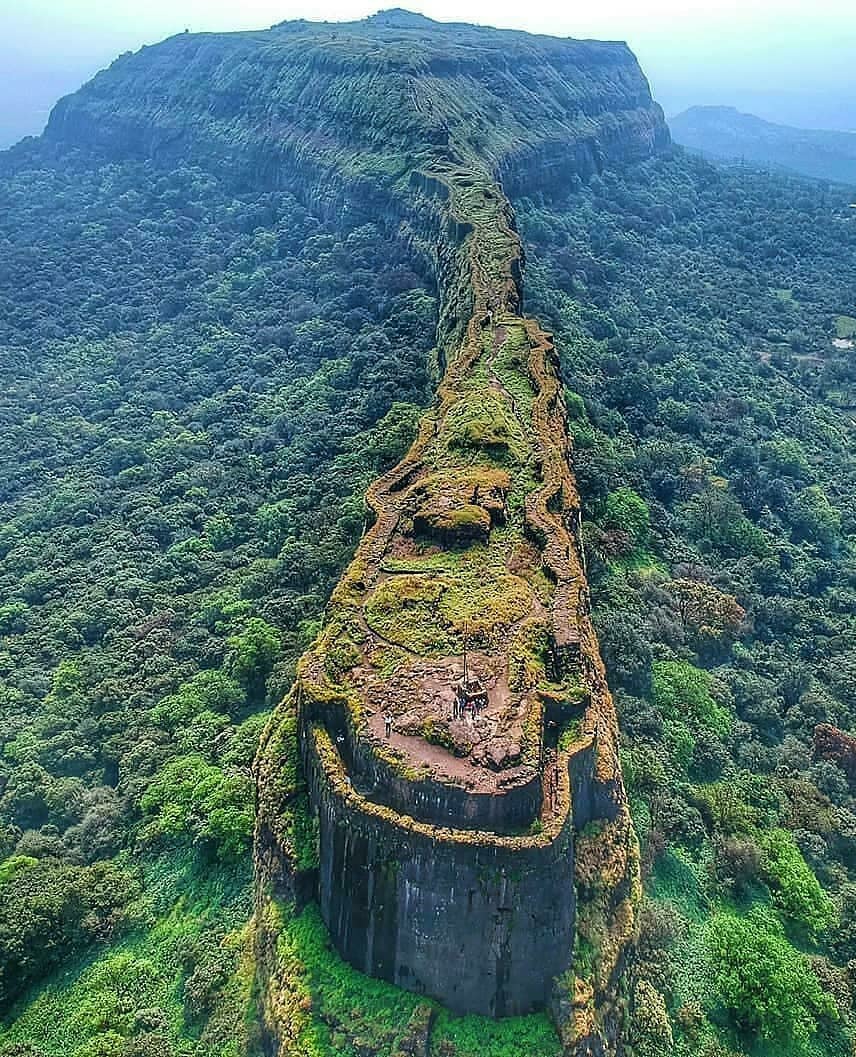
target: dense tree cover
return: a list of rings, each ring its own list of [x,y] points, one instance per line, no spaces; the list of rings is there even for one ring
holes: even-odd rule
[[[235,195],[210,174],[189,167],[166,173],[144,163],[101,164],[73,154],[51,159],[37,144],[0,159],[0,1003],[5,1013],[23,988],[92,945],[114,939],[134,972],[148,972],[133,938],[142,914],[156,922],[173,913],[167,901],[151,919],[149,884],[157,861],[193,853],[197,878],[240,868],[246,892],[254,802],[250,766],[268,707],[288,683],[295,658],[311,638],[329,592],[363,527],[363,493],[368,482],[403,453],[430,390],[436,306],[406,242],[380,224],[343,213],[324,220],[287,191]],[[221,970],[165,960],[143,989],[178,1002],[157,1053],[220,1053],[214,1043],[194,1042],[210,1013],[203,977]],[[130,1053],[146,1027],[118,1018],[112,1053]],[[46,1053],[88,1053],[82,1031],[46,1044]],[[82,1001],[97,1008],[103,968],[81,978]],[[235,914],[224,911],[205,928],[235,927]],[[22,1027],[9,1040],[39,1042]],[[189,921],[206,921],[207,912],[185,910]],[[179,900],[180,882],[164,887]]]
[[[121,923],[125,907],[135,894],[135,885],[125,872],[110,863],[82,866],[18,856],[5,860],[0,888],[0,1002],[6,1005],[25,987],[60,963],[67,952],[95,939],[109,938]]]
[[[806,971],[804,962],[785,939],[780,926],[774,919],[755,908],[744,917],[722,914],[715,916],[710,927],[711,947],[717,960],[716,996],[744,1030],[774,1043],[783,1038],[793,1039],[801,1047],[806,1046],[817,1027],[817,1016],[835,1016],[835,1004],[831,995],[824,993],[816,975]]]
[[[519,203],[522,230],[528,241],[528,309],[554,328],[562,353],[577,472],[587,516],[585,535],[597,625],[624,732],[624,766],[642,846],[647,892],[636,981],[635,1049],[643,1054],[844,1054],[854,1033],[853,893],[856,876],[856,801],[844,770],[812,754],[812,732],[821,721],[856,731],[853,646],[856,629],[856,521],[855,352],[834,339],[841,319],[856,307],[856,223],[846,193],[799,180],[715,167],[677,154],[599,176],[558,200]]]
[[[247,857],[252,819],[250,763],[269,702],[280,693],[362,528],[364,485],[403,451],[428,392],[435,309],[408,247],[379,222],[316,215],[287,191],[237,195],[202,170],[42,156],[33,146],[0,160],[0,994],[7,1020],[0,1051],[34,1056],[235,1053],[246,1000]],[[853,351],[830,340],[856,312],[856,225],[839,192],[789,179],[723,170],[675,156],[598,177],[559,200],[520,203],[529,248],[528,309],[555,329],[563,355],[597,622],[625,733],[625,768],[647,872],[633,1030],[638,1054],[844,1053],[851,1033],[856,945],[856,807],[846,773],[812,753],[812,732],[821,721],[856,730]],[[26,987],[60,965],[69,975],[10,1007]]]

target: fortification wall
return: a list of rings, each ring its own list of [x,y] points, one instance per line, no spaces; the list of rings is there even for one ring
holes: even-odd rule
[[[453,825],[459,828],[504,833],[518,832],[530,826],[540,816],[542,797],[541,775],[535,774],[527,781],[501,792],[480,792],[442,783],[427,777],[423,779],[409,778],[400,775],[364,747],[364,754],[355,770],[355,781],[365,783],[367,796],[387,804],[403,814],[408,814],[418,820],[442,826]]]
[[[430,824],[498,833],[523,832],[540,817],[543,793],[541,774],[536,771],[527,779],[518,781],[501,791],[480,791],[439,781],[427,775],[401,774],[400,768],[379,755],[378,747],[366,741],[354,728],[351,712],[343,705],[337,708],[327,701],[319,708],[306,701],[306,719],[320,722],[335,741],[352,781],[366,798],[387,805],[399,813]]]
[[[571,966],[575,915],[572,811],[569,804],[556,831],[543,837],[500,838],[424,825],[366,801],[349,785],[345,767],[325,729],[314,724],[303,738],[304,763],[311,799],[318,813],[320,837],[319,901],[324,919],[340,954],[363,972],[437,999],[454,1012],[475,1012],[497,1017],[526,1013],[546,1005],[554,980]],[[567,778],[561,793],[568,798]]]

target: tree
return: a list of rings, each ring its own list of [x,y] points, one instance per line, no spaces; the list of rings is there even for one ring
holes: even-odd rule
[[[700,648],[712,643],[726,643],[737,636],[745,616],[745,611],[738,603],[735,597],[721,591],[711,584],[687,579],[674,579],[665,584],[665,590],[673,597],[683,626],[690,640]]]
[[[103,863],[88,867],[73,866],[49,860],[20,859],[14,870],[4,878],[0,873],[0,1008],[5,1007],[29,985],[62,963],[64,959],[95,942],[109,939],[125,922],[125,908],[140,890],[133,876],[113,864]]]
[[[748,519],[736,498],[723,488],[707,488],[687,502],[680,513],[688,535],[706,549],[716,550],[728,556],[738,557],[746,555],[765,556],[769,550],[769,545],[762,531]]]
[[[279,631],[261,618],[255,617],[248,620],[241,632],[228,638],[229,652],[227,666],[234,677],[246,687],[248,695],[252,698],[259,699],[263,696],[265,682],[272,670],[281,649],[281,637]]]
[[[647,503],[632,488],[624,487],[610,493],[606,498],[604,520],[605,524],[614,529],[618,529],[627,533],[635,550],[644,549],[648,544],[650,533],[650,515]]]
[[[232,861],[247,853],[252,835],[253,821],[253,785],[249,774],[219,768],[196,754],[175,758],[165,765],[148,787],[141,800],[141,808],[148,819],[141,834],[146,841],[186,839],[196,844],[207,854],[225,861]]]
[[[751,1039],[756,1032],[763,1039],[793,1046],[798,1052],[804,1052],[822,1016],[836,1018],[837,1012],[833,998],[822,991],[808,960],[789,944],[775,918],[768,912],[756,907],[743,918],[730,914],[719,914],[711,921],[708,931],[716,996],[741,1032]]]
[[[707,672],[683,661],[657,661],[652,666],[652,694],[654,702],[666,718],[685,721],[696,729],[705,728],[723,738],[731,727],[731,717],[728,711],[716,702],[711,695],[711,677]]]
[[[652,653],[646,625],[640,617],[629,611],[612,611],[598,617],[597,624],[602,653],[611,678],[619,685],[634,693],[644,693],[649,689]]]
[[[827,551],[834,545],[839,536],[841,528],[841,515],[830,503],[822,488],[817,484],[806,489],[798,495],[790,514],[790,518],[796,538],[816,543],[823,549]]]

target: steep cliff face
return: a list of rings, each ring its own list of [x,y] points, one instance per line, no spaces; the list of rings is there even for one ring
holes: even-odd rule
[[[257,909],[261,1004],[271,1052],[303,1055],[302,1028],[312,1020],[298,997],[300,959],[284,960],[283,917],[316,900],[336,950],[357,968],[460,1011],[503,1017],[548,1007],[568,1055],[621,1051],[622,970],[632,939],[639,888],[636,848],[618,761],[616,720],[591,622],[558,358],[550,336],[522,314],[524,260],[507,192],[537,192],[660,149],[669,139],[634,57],[624,45],[562,40],[434,23],[402,12],[389,12],[348,25],[283,24],[264,33],[182,36],[123,59],[54,110],[46,136],[57,144],[215,166],[241,184],[290,187],[321,210],[383,211],[433,263],[443,303],[438,343],[446,374],[409,455],[367,493],[367,533],[328,605],[323,631],[301,663],[294,689],[272,719],[258,754]]]
[[[403,12],[387,12],[361,22],[346,24],[285,23],[264,32],[182,35],[118,59],[83,89],[57,104],[45,132],[48,140],[168,159],[196,157],[233,170],[240,178],[277,184],[293,179],[310,160],[335,177],[387,187],[398,184],[427,157],[455,158],[464,143],[491,169],[537,190],[541,176],[552,182],[560,172],[583,172],[646,154],[668,142],[667,128],[635,58],[625,45],[538,37],[518,32],[441,24]]]

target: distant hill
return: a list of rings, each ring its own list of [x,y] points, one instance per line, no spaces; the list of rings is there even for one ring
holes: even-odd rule
[[[748,160],[795,171],[809,176],[856,184],[856,133],[805,129],[771,123],[750,114],[741,113],[733,107],[710,106],[695,106],[670,119],[669,124],[674,140],[681,145],[713,157],[724,159],[744,158]]]

